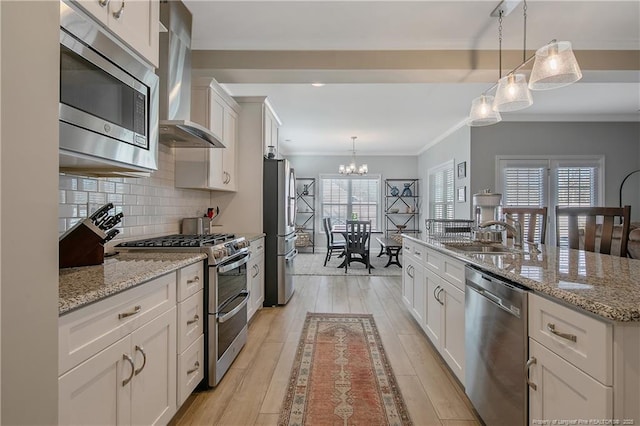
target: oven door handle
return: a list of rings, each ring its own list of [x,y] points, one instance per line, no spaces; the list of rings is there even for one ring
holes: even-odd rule
[[[248,262],[250,257],[250,253],[248,253],[242,257],[238,259],[234,259],[234,261],[228,264],[224,264],[218,265],[218,272],[220,273],[224,273],[234,269]]]
[[[222,309],[234,300],[240,297],[244,297],[244,299],[239,305],[229,312],[221,316],[218,313],[217,320],[218,323],[223,323],[238,313],[241,309],[247,305],[249,297],[249,291],[243,290],[238,294],[223,305],[221,308]]]

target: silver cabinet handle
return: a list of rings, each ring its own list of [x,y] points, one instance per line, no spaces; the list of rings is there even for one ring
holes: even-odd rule
[[[414,275],[412,275],[413,266],[412,265],[408,265],[407,270],[407,274],[410,278],[414,278]]]
[[[193,279],[187,280],[187,284],[191,284],[199,282],[200,280],[199,276],[195,276]]]
[[[437,288],[436,286],[436,291],[439,287],[439,289],[436,294],[434,289],[434,295],[436,299],[438,302],[439,303],[444,306],[444,302],[440,299],[440,295],[444,290],[445,289],[439,286]]]
[[[196,323],[199,321],[199,317],[197,314],[192,318],[194,319],[188,320],[186,324],[189,325]]]
[[[254,278],[258,276],[259,272],[259,267],[257,265],[253,265],[252,270],[255,272],[252,276],[252,278]]]
[[[123,355],[123,360],[124,360],[128,361],[131,366],[131,372],[130,376],[127,379],[123,380],[122,385],[123,387],[127,385],[132,379],[134,375],[135,367],[135,365],[133,360],[130,355],[124,354]]]
[[[122,319],[125,318],[138,314],[141,310],[141,305],[136,305],[133,311],[122,313],[118,314],[118,319]]]
[[[135,350],[140,352],[143,356],[143,364],[140,368],[135,370],[134,375],[138,375],[145,367],[147,361],[147,357],[145,352],[144,351],[143,347],[136,345],[135,348]]]
[[[570,341],[575,342],[577,341],[577,336],[572,334],[565,333],[559,332],[555,329],[555,324],[551,323],[548,323],[546,329],[550,332],[555,335]]]
[[[98,0],[99,5],[104,8],[105,7],[107,6],[110,0]]]
[[[529,380],[529,370],[531,366],[537,363],[537,359],[534,357],[530,357],[525,366],[524,371],[525,376],[527,385],[533,389],[535,392],[537,389],[537,385]]]
[[[437,288],[434,288],[433,292],[432,292],[435,299],[439,301],[437,296],[437,292],[440,287],[439,285],[437,286],[435,287]]]
[[[200,366],[199,362],[197,360],[194,364],[194,367],[191,369],[187,370],[186,374],[189,375],[193,373],[198,371]]]
[[[125,0],[122,0],[122,3],[120,9],[117,11],[112,13],[113,17],[117,20],[121,17],[124,11],[125,7]]]
[[[421,256],[421,252],[417,251],[414,251],[414,254],[418,256]]]

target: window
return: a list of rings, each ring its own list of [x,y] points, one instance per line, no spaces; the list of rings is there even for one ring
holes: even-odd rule
[[[453,160],[434,168],[429,171],[429,218],[434,219],[454,219],[454,173]]]
[[[554,214],[556,206],[601,206],[604,169],[604,157],[597,157],[580,157],[566,158],[562,157],[546,158],[518,158],[498,157],[498,179],[497,188],[500,188],[503,195],[503,205],[508,206],[536,207],[547,206],[549,213],[549,222],[547,228],[547,241],[552,245],[556,244],[555,239],[555,219]],[[567,224],[560,222],[559,226],[560,236],[566,234]]]
[[[380,176],[372,178],[368,177],[321,176],[321,209],[322,217],[330,217],[333,225],[340,224],[345,224],[347,220],[354,218],[358,220],[370,220],[374,231],[379,229],[380,193]]]

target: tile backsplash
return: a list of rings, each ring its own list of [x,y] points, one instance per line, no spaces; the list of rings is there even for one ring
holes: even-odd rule
[[[62,234],[80,220],[88,216],[101,206],[109,202],[115,204],[110,214],[122,212],[124,216],[121,223],[116,227],[121,232],[110,244],[115,244],[124,240],[163,235],[180,232],[180,220],[185,217],[203,216],[210,204],[210,192],[201,190],[179,189],[174,187],[174,154],[172,148],[161,144],[159,148],[159,169],[148,178],[93,178],[64,174],[59,174],[59,233]]]

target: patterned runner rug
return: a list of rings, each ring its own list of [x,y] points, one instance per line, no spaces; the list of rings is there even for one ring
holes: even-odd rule
[[[279,425],[412,425],[407,409],[390,366],[372,315],[368,314],[337,314],[307,313],[279,420]]]

